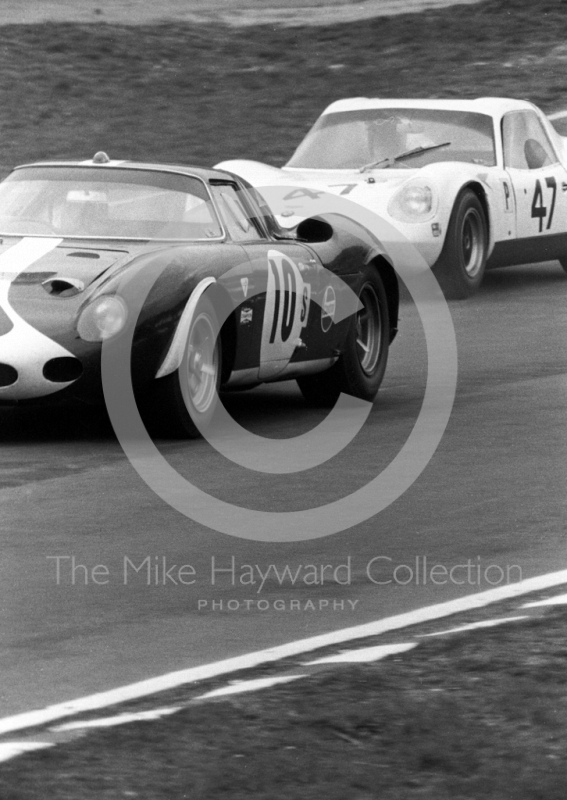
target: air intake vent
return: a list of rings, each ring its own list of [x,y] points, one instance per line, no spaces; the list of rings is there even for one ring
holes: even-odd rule
[[[71,278],[50,278],[42,283],[43,288],[50,294],[61,297],[71,297],[84,291],[85,286],[83,282],[77,279]]]
[[[13,385],[17,381],[18,377],[18,372],[12,367],[8,365],[0,363],[0,387],[5,387]]]
[[[81,363],[78,359],[71,357],[59,357],[50,360],[44,365],[43,372],[44,377],[51,382],[60,383],[71,382],[79,378],[84,370]]]

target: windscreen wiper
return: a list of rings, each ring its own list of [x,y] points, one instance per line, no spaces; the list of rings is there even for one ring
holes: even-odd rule
[[[450,141],[427,146],[421,146],[400,154],[394,157],[390,157],[371,162],[361,167],[358,171],[362,173],[370,169],[380,167],[381,165],[390,166],[396,162],[412,156],[421,154],[425,152],[451,145]]]

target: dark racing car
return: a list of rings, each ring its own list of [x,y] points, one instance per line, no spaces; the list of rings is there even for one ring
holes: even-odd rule
[[[131,366],[133,386],[142,406],[154,409],[177,433],[196,435],[195,419],[207,419],[218,390],[251,387],[266,382],[295,378],[308,402],[332,404],[341,392],[372,401],[382,380],[398,317],[398,282],[392,266],[380,245],[350,219],[329,216],[304,220],[293,232],[282,230],[257,192],[236,176],[218,170],[112,161],[102,152],[88,162],[42,163],[17,167],[0,185],[0,404],[71,398],[92,402],[102,401],[101,350],[104,342],[119,341],[129,329],[132,336]],[[140,313],[132,311],[132,285],[145,294]],[[359,297],[358,308],[345,312],[348,287]]]

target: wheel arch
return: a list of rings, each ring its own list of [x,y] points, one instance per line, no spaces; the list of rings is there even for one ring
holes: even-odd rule
[[[400,294],[398,277],[390,261],[382,254],[370,258],[367,263],[374,267],[379,274],[385,289],[388,305],[388,309],[390,328],[390,343],[393,341],[398,331],[399,298]]]
[[[491,249],[490,224],[487,216],[490,198],[486,196],[484,188],[476,181],[470,180],[460,186],[456,194],[448,222],[441,252],[432,268],[446,299],[457,300],[465,299],[478,290],[483,276]],[[473,202],[478,214],[484,216],[484,252],[476,252],[471,244],[471,252],[467,257],[462,248],[462,231],[455,226],[464,219],[464,214],[470,209]],[[473,272],[469,268],[469,261],[474,255],[475,262],[472,266]]]
[[[235,353],[235,328],[234,315],[230,313],[232,305],[228,292],[216,282],[215,278],[211,276],[202,279],[195,287],[188,299],[180,318],[168,350],[156,374],[157,379],[162,378],[176,371],[180,366],[189,329],[199,301],[206,292],[209,296],[213,296],[220,309],[225,313],[226,320],[221,329],[221,344],[223,355],[222,379],[225,379],[232,369]]]
[[[455,199],[455,203],[458,196],[468,189],[472,191],[480,202],[484,215],[487,228],[488,242],[487,257],[489,257],[493,247],[493,227],[491,223],[490,208],[489,200],[484,186],[478,181],[471,180],[462,186]]]

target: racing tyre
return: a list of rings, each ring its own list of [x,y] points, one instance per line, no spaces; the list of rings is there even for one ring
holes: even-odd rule
[[[450,219],[442,252],[434,268],[434,272],[447,299],[465,299],[477,291],[482,281],[486,265],[488,245],[488,233],[485,215],[481,203],[472,190],[464,190],[457,198]]]
[[[390,328],[386,293],[380,276],[375,267],[368,265],[364,268],[362,284],[358,295],[362,308],[351,318],[342,353],[337,362],[328,370],[319,374],[299,378],[297,382],[304,397],[310,404],[321,406],[333,406],[341,392],[369,401],[375,398],[384,375],[388,357],[390,334]]]
[[[186,340],[181,365],[176,371],[156,381],[152,405],[152,409],[155,425],[160,434],[177,438],[198,438],[201,434],[193,419],[197,417],[200,426],[205,427],[210,423],[217,403],[221,376],[222,359],[220,329],[217,316],[211,302],[204,296],[200,301],[193,316]]]

